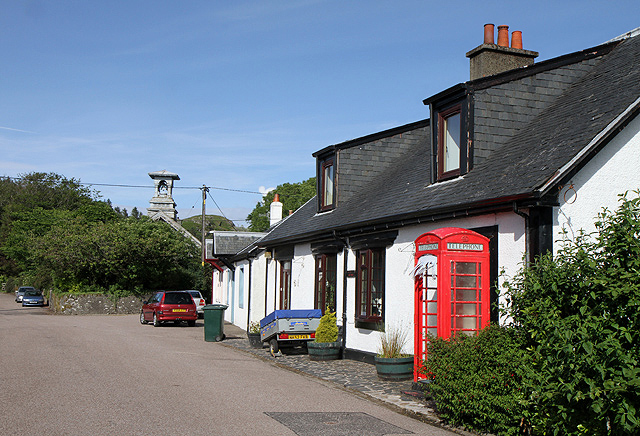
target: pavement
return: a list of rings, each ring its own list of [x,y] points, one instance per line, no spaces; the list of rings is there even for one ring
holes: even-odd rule
[[[226,337],[221,344],[252,355],[263,360],[272,362],[276,366],[308,376],[317,378],[333,384],[342,389],[384,405],[396,411],[428,423],[445,428],[455,433],[466,435],[473,434],[458,428],[453,428],[448,426],[440,420],[434,409],[435,405],[433,401],[427,399],[422,391],[412,380],[404,381],[385,381],[378,379],[375,366],[364,362],[346,359],[327,361],[311,361],[305,350],[301,348],[282,351],[281,355],[272,356],[266,346],[260,349],[254,348],[249,344],[245,330],[229,323],[225,322],[224,331]]]

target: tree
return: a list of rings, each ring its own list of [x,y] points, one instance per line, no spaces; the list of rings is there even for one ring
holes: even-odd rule
[[[233,223],[233,222],[221,216],[215,215],[205,215],[205,234],[211,231],[220,230],[226,231],[237,230]],[[185,219],[181,221],[181,225],[197,239],[201,241],[202,229],[202,219],[201,215],[197,215]]]
[[[283,204],[283,210],[285,214],[289,211],[294,211],[296,210],[316,195],[315,176],[305,181],[297,183],[284,183],[268,193],[263,197],[262,201],[258,202],[253,211],[248,215],[247,219],[250,223],[249,227],[249,231],[262,232],[269,229],[269,212],[270,206],[274,199],[275,193],[279,194],[280,200]]]
[[[15,277],[36,287],[53,287],[62,291],[79,290],[92,290],[118,294],[162,288],[178,289],[199,288],[202,282],[199,250],[188,240],[165,223],[152,221],[142,215],[134,208],[129,218],[126,211],[115,210],[109,201],[100,201],[97,193],[89,191],[78,182],[55,174],[34,173],[17,179],[0,179],[0,275]]]
[[[163,288],[174,289],[192,288],[197,279],[200,261],[198,248],[164,222],[156,222],[146,219],[123,219],[106,222],[61,221],[48,232],[44,238],[40,238],[33,256],[40,274],[48,274],[54,287],[65,290],[77,288],[93,288],[97,290],[143,290]]]

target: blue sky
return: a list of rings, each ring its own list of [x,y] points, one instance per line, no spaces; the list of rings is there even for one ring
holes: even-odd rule
[[[469,63],[464,54],[482,43],[484,23],[505,24],[523,32],[523,48],[541,53],[537,61],[592,47],[640,26],[637,1],[451,1],[445,2],[404,0],[374,1],[301,0],[177,1],[151,0],[105,1],[35,0],[2,0],[0,12],[0,175],[13,177],[33,171],[54,172],[84,183],[145,186],[140,188],[93,186],[117,206],[145,211],[154,189],[147,173],[164,169],[179,174],[174,195],[181,219],[201,212],[201,192],[193,187],[212,186],[210,194],[225,215],[240,225],[262,196],[225,189],[257,192],[287,182],[298,182],[316,175],[312,153],[327,146],[429,117],[422,100],[469,78]],[[207,201],[207,213],[220,214],[214,202]]]

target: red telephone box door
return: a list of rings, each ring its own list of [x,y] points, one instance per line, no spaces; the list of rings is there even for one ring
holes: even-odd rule
[[[489,239],[475,232],[459,228],[442,228],[422,235],[415,240],[416,249],[414,274],[415,282],[414,381],[426,377],[418,371],[427,356],[428,337],[437,337],[448,338],[457,334],[475,335],[481,329],[488,325],[490,314]]]

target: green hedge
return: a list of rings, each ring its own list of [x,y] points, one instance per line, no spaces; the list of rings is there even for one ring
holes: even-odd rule
[[[528,357],[521,347],[522,341],[515,330],[496,326],[490,326],[481,331],[477,337],[460,335],[448,341],[440,338],[430,340],[428,358],[424,364],[425,372],[431,381],[428,385],[437,405],[437,410],[442,418],[452,424],[498,435],[511,435],[522,434],[521,423],[523,425],[525,393],[522,389],[522,379],[526,376],[528,365]]]
[[[628,199],[625,194],[617,211],[600,213],[595,235],[582,235],[564,247],[553,258],[549,255],[540,257],[535,264],[524,270],[506,285],[510,302],[510,316],[526,337],[526,345],[533,361],[532,378],[527,380],[526,389],[531,391],[531,422],[536,434],[576,435],[640,435],[640,198]]]

